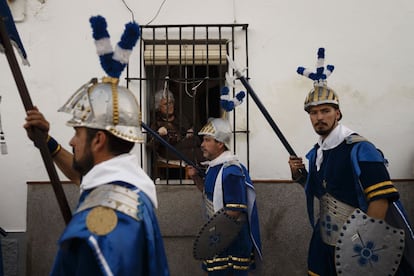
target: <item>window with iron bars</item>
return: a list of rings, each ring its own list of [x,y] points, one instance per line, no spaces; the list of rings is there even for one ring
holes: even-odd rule
[[[245,99],[246,105],[242,110],[226,113],[220,108],[220,90],[225,84],[225,75],[232,72],[228,65],[227,56],[246,69],[248,64],[248,47],[247,24],[217,24],[212,25],[165,25],[143,26],[140,45],[140,60],[138,70],[127,69],[127,83],[134,81],[139,81],[139,100],[142,106],[144,122],[149,127],[178,151],[179,155],[165,146],[151,133],[147,132],[147,143],[141,147],[141,161],[147,164],[149,174],[156,184],[192,184],[187,175],[185,167],[189,161],[201,168],[200,162],[205,161],[200,149],[201,139],[197,134],[210,117],[225,117],[231,122],[233,129],[232,149],[234,153],[243,152],[244,162],[249,168],[248,109],[248,99]],[[138,76],[131,75],[130,71],[137,71]],[[232,91],[234,97],[236,87]],[[242,141],[239,147],[237,141]]]

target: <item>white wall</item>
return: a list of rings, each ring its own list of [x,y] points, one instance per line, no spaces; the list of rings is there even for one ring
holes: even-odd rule
[[[154,24],[176,24],[249,23],[249,73],[251,85],[297,154],[303,157],[317,139],[310,125],[307,114],[303,110],[303,100],[313,84],[310,80],[296,74],[297,65],[313,69],[316,62],[316,52],[319,47],[326,47],[326,62],[335,65],[335,71],[328,80],[329,85],[339,94],[344,124],[368,138],[384,151],[390,162],[390,171],[393,178],[412,178],[414,160],[413,129],[414,77],[414,58],[410,50],[414,48],[414,42],[411,32],[414,22],[414,3],[408,0],[380,1],[339,1],[317,0],[276,1],[216,0],[205,1],[195,0],[166,0]],[[73,130],[63,125],[69,115],[57,113],[58,109],[76,89],[92,77],[100,77],[104,75],[96,55],[88,19],[92,15],[101,14],[107,19],[109,32],[114,45],[118,41],[124,26],[132,18],[121,0],[89,0],[57,1],[46,0],[43,4],[36,0],[27,0],[25,19],[17,27],[26,49],[31,66],[21,67],[25,80],[33,101],[51,122],[51,134],[66,147]],[[24,231],[26,226],[26,181],[47,181],[48,177],[38,151],[27,138],[22,126],[24,122],[24,109],[5,56],[0,54],[0,93],[2,100],[0,108],[9,154],[0,156],[0,226],[9,231]],[[289,179],[289,172],[287,162],[288,154],[252,100],[249,115],[255,122],[251,123],[250,158],[250,169],[253,179]],[[142,24],[148,23],[155,15],[162,1],[128,1],[137,21]],[[139,61],[136,50],[131,59],[131,65]]]

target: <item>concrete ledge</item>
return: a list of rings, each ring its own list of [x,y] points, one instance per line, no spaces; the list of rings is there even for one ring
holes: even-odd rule
[[[30,184],[28,187],[27,212],[27,242],[26,253],[27,251],[26,265],[27,275],[49,275],[57,249],[57,242],[65,226],[65,222],[61,213],[51,184]],[[79,189],[76,185],[70,184],[64,184],[63,187],[69,204],[72,210],[75,209],[79,196]]]
[[[286,182],[282,183],[265,183],[255,182],[263,248],[264,258],[261,268],[255,275],[286,275],[293,276],[306,275],[306,257],[311,231],[306,212],[305,199],[303,188],[298,184]],[[157,214],[163,237],[172,276],[190,276],[203,275],[200,266],[200,262],[193,259],[192,255],[193,243],[195,237],[203,223],[201,194],[194,185],[157,185],[157,191],[159,203]],[[28,184],[27,221],[27,275],[48,275],[57,249],[56,243],[64,227],[64,222],[57,204],[51,184]],[[396,181],[395,184],[400,192],[402,201],[411,221],[414,221],[414,205],[410,202],[414,195],[414,181]],[[78,188],[74,185],[64,184],[64,189],[71,208],[75,208],[79,195]]]
[[[1,246],[3,261],[3,271],[4,275],[11,276],[15,276],[19,275],[18,272],[18,266],[14,265],[19,263],[19,247],[18,240],[14,238],[9,238],[11,237],[3,238],[4,237],[0,238]]]

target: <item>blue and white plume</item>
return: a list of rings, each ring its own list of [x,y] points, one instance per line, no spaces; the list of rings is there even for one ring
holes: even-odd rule
[[[309,70],[303,67],[298,67],[297,69],[297,73],[299,74],[307,77],[314,81],[314,85],[317,86],[322,86],[326,85],[326,79],[330,76],[334,69],[334,65],[327,65],[326,69],[324,66],[325,56],[325,49],[323,48],[319,48],[317,53],[318,57],[316,67],[316,72],[312,72]]]
[[[92,16],[90,19],[91,26],[93,31],[93,36],[98,54],[100,58],[100,62],[102,67],[108,76],[115,78],[119,78],[127,64],[133,48],[136,44],[140,36],[140,26],[135,22],[126,23],[124,32],[121,37],[121,39],[117,44],[114,52],[110,40],[110,36],[107,30],[107,24],[105,18],[99,15],[97,16]]]
[[[234,98],[230,98],[229,92],[229,88],[226,86],[224,86],[221,90],[220,102],[223,109],[227,112],[228,112],[232,111],[235,107],[241,104],[243,99],[245,96],[245,92],[243,91],[238,92]]]

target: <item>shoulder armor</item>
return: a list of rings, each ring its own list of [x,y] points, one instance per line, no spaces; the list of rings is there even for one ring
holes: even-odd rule
[[[102,185],[92,190],[90,193],[80,205],[75,213],[85,210],[100,206],[109,208],[120,212],[125,214],[138,221],[142,220],[141,219],[141,203],[139,195],[135,192],[125,187],[117,185],[109,184],[105,184],[107,185]]]
[[[234,165],[240,167],[241,167],[240,162],[237,160],[229,160],[231,161],[227,161],[223,164],[223,168],[224,168]]]
[[[241,163],[237,160],[229,160],[231,161],[226,161],[223,165],[223,169],[227,169],[225,170],[225,174],[229,174],[234,175],[244,176],[243,168],[242,167]]]
[[[357,134],[352,134],[348,136],[345,139],[345,140],[347,144],[351,144],[364,141],[368,141],[369,140],[364,137]]]

